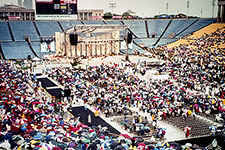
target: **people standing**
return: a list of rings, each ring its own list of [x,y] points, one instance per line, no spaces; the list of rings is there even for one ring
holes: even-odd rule
[[[88,123],[90,127],[91,124],[91,115],[89,113],[88,118]]]
[[[191,128],[190,126],[186,126],[184,129],[186,139],[187,138],[190,136],[190,132]]]

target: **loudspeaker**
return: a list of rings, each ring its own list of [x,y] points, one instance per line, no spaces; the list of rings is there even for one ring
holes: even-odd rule
[[[76,34],[70,34],[70,44],[73,45],[77,45],[78,43],[78,35]]]
[[[74,42],[76,46],[78,43],[78,35],[76,33],[74,36]]]
[[[31,60],[31,55],[28,55],[27,58],[29,60]]]
[[[127,44],[130,44],[132,41],[132,33],[129,32],[127,35]]]

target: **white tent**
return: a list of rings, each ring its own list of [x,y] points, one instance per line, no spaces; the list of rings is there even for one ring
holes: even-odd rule
[[[40,61],[41,59],[37,57],[35,57],[31,60],[36,61]]]

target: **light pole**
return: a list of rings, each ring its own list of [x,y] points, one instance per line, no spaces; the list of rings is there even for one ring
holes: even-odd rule
[[[216,0],[212,0],[212,18],[214,18],[214,9]]]
[[[168,7],[169,7],[168,3],[166,3],[166,13],[168,16]]]
[[[109,8],[111,8],[112,9],[111,13],[112,11],[112,15],[113,17],[113,8],[116,8],[116,3],[109,3]]]
[[[187,0],[187,19],[189,14],[189,8],[190,2],[191,1]]]
[[[201,17],[202,19],[203,10],[202,8],[201,11]]]

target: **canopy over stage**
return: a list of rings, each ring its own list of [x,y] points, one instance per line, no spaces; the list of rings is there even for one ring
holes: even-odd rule
[[[109,55],[116,55],[119,53],[120,43],[125,38],[120,36],[120,31],[125,30],[127,30],[125,26],[112,25],[108,26],[104,25],[87,25],[85,26],[75,26],[72,28],[66,30],[62,33],[58,32],[55,33],[56,49],[56,53],[58,56],[77,57],[87,57]],[[72,35],[73,36],[75,37],[71,39]],[[71,40],[75,40],[76,41],[71,41]]]

